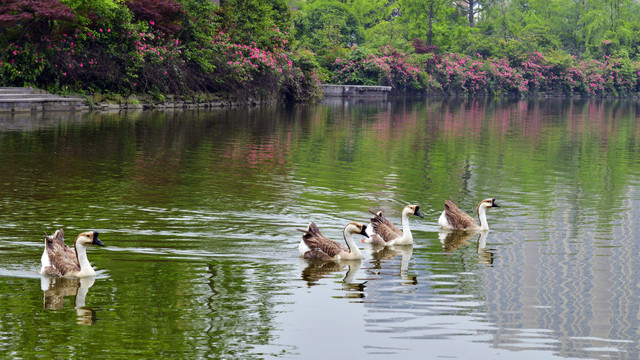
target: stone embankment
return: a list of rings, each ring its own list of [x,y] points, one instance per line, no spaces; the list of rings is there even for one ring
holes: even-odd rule
[[[119,111],[153,109],[184,109],[207,108],[217,108],[258,105],[265,102],[252,99],[241,101],[222,94],[198,94],[187,97],[168,95],[163,95],[159,98],[150,96],[135,96],[125,97],[115,96],[108,98],[98,94],[86,97],[78,96],[62,96],[50,94],[42,90],[33,88],[5,87],[0,87],[0,113],[13,112],[68,111]]]
[[[17,112],[40,111],[75,110],[89,109],[87,99],[80,97],[66,97],[50,94],[40,90],[31,88],[0,87],[0,112]]]
[[[330,97],[353,98],[381,99],[385,100],[393,88],[389,86],[375,86],[353,85],[334,85],[326,84],[321,86],[324,98]]]

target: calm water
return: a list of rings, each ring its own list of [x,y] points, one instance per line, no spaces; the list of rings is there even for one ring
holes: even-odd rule
[[[324,359],[336,356],[364,359],[548,359],[640,359],[640,103],[616,101],[453,101],[398,103],[327,103],[311,106],[169,113],[0,115],[0,358],[246,358]],[[299,228],[314,220],[326,236],[339,239],[347,221],[368,221],[369,211],[382,209],[396,223],[405,203],[419,204],[425,219],[411,218],[415,246],[382,250],[363,244],[364,261],[326,264],[298,259]],[[98,230],[106,248],[89,248],[89,258],[99,274],[91,279],[51,279],[38,276],[44,232],[50,233],[63,226],[68,244],[83,230]],[[444,199],[451,197],[470,214],[481,199],[495,196],[502,207],[488,212],[491,232],[467,237],[441,235],[436,225]]]

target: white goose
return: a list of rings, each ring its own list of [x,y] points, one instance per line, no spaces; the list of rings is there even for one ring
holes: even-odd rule
[[[370,211],[373,215],[370,221],[372,233],[369,239],[364,239],[363,242],[386,246],[395,245],[413,245],[413,239],[409,223],[409,216],[415,215],[423,219],[423,215],[420,213],[418,205],[408,205],[403,208],[401,220],[402,230],[400,230],[387,219],[383,216],[382,211],[375,213]]]
[[[306,230],[300,228],[296,230],[303,232],[302,240],[299,246],[300,255],[306,259],[337,260],[357,260],[362,258],[361,252],[353,238],[353,234],[360,234],[369,237],[366,233],[366,225],[354,222],[349,223],[343,230],[344,239],[347,245],[346,247],[335,241],[329,239],[321,234],[315,223],[311,222]]]
[[[487,198],[480,202],[477,207],[477,212],[480,224],[472,217],[459,209],[452,199],[445,201],[444,210],[439,218],[438,222],[442,229],[451,230],[477,230],[484,231],[489,230],[486,215],[486,209],[494,207],[500,207],[496,202],[496,198]]]
[[[105,246],[98,238],[98,231],[92,231],[81,233],[75,240],[73,249],[64,244],[63,233],[63,229],[58,229],[51,238],[45,234],[45,248],[41,260],[42,266],[40,272],[43,275],[49,275],[59,277],[82,277],[95,276],[96,272],[92,267],[88,260],[86,252],[86,246],[92,245]]]

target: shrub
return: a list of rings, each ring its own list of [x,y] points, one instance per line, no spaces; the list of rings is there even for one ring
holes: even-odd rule
[[[408,56],[388,46],[382,48],[376,53],[363,48],[354,48],[346,59],[337,58],[334,64],[334,80],[336,83],[356,85],[376,85],[391,86],[394,93],[414,93],[426,91],[420,79],[420,71],[418,67],[411,63]]]

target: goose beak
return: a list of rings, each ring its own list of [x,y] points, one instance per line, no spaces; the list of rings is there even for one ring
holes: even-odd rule
[[[104,247],[105,246],[98,237],[98,232],[96,231],[94,231],[93,242],[92,240],[92,245],[96,245]]]
[[[366,227],[367,229],[366,225],[363,225],[362,229],[360,233],[362,235],[366,237],[367,238],[369,238],[368,234],[366,232]]]
[[[492,207],[500,207],[500,205],[496,203],[495,199],[493,199],[492,203]]]
[[[419,209],[416,209],[414,213],[414,215],[415,215],[421,218],[425,218],[424,217],[420,212]]]

